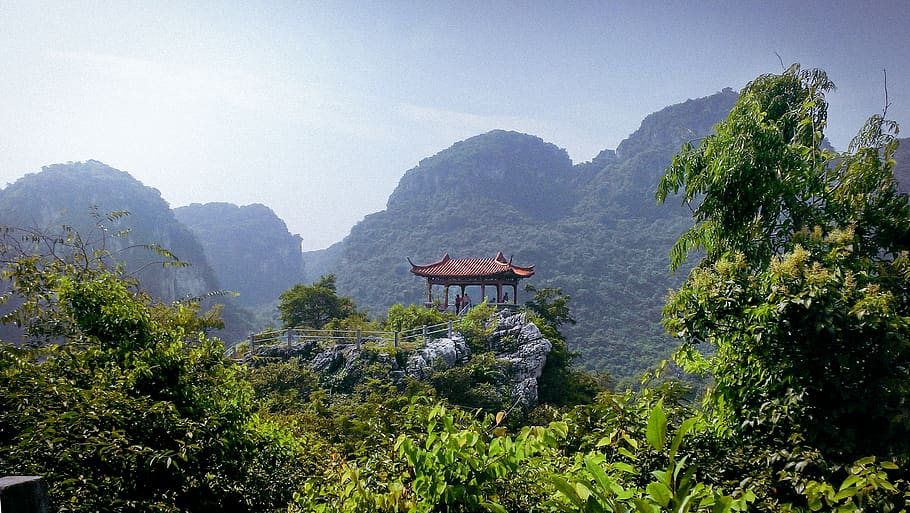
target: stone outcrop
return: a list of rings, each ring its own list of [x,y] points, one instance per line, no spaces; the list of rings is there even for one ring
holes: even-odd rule
[[[453,338],[444,338],[432,340],[426,344],[424,348],[407,358],[406,375],[418,379],[428,379],[435,369],[446,368],[451,368],[469,361],[471,352],[461,335],[453,334]]]
[[[391,380],[403,388],[408,379],[429,380],[435,372],[465,365],[471,361],[472,352],[462,335],[455,331],[450,338],[432,339],[418,349],[409,351],[402,350],[387,352],[382,346],[366,341],[359,347],[355,344],[329,344],[314,340],[296,341],[260,346],[244,357],[243,362],[253,365],[278,358],[287,360],[293,358],[319,374],[323,385],[342,393],[352,390],[361,380],[367,365],[378,365],[386,369]],[[495,354],[497,364],[501,365],[506,381],[503,388],[511,395],[511,399],[527,411],[534,407],[538,400],[538,379],[542,373],[552,345],[541,333],[537,326],[528,321],[524,313],[512,313],[503,309],[490,322],[495,325],[486,347]]]
[[[538,385],[537,380],[542,374],[548,355],[552,348],[552,343],[544,337],[536,325],[527,321],[526,314],[511,315],[506,311],[501,311],[497,317],[497,325],[491,337],[498,360],[506,362],[512,386],[512,395],[526,410],[536,405],[538,398]]]

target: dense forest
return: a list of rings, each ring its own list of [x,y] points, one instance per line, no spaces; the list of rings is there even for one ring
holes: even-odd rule
[[[909,498],[910,401],[910,205],[894,179],[897,125],[874,114],[845,151],[834,151],[824,138],[827,93],[834,87],[823,72],[794,66],[781,74],[762,75],[746,86],[712,134],[685,143],[656,178],[652,192],[659,201],[683,201],[691,215],[669,246],[669,267],[694,266],[666,299],[661,325],[676,341],[675,364],[711,383],[707,388],[690,387],[664,364],[650,369],[635,389],[608,391],[595,377],[571,368],[567,340],[574,302],[554,288],[536,288],[524,312],[555,345],[538,407],[527,410],[489,401],[496,374],[495,355],[486,354],[464,367],[436,372],[429,381],[394,382],[379,371],[343,390],[293,359],[250,357],[243,365],[224,357],[225,344],[205,334],[221,320],[197,301],[163,301],[147,294],[126,267],[112,264],[113,250],[89,246],[78,230],[38,233],[7,226],[2,240],[3,322],[18,325],[34,347],[1,346],[0,358],[0,474],[45,475],[58,511],[554,512],[907,511]],[[398,305],[371,319],[328,275],[281,294],[282,321],[339,329],[374,323],[403,327],[438,320],[442,312]],[[459,322],[459,330],[480,352],[491,329],[492,310],[482,305]],[[169,267],[181,262],[161,247],[150,248]],[[315,297],[332,315],[309,316]],[[554,202],[540,218],[567,216]],[[508,206],[511,215],[531,216],[519,202]],[[559,162],[560,150],[530,143]],[[100,216],[91,232],[110,221]]]

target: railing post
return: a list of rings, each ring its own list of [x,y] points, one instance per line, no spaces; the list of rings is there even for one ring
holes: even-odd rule
[[[447,338],[452,338],[453,328],[453,320],[449,319],[447,325]]]
[[[399,337],[399,333],[400,332],[396,331],[394,333],[393,345],[396,351],[397,351],[398,347]]]
[[[356,332],[356,347],[359,351],[361,349],[361,345],[362,333],[361,329],[357,329]]]
[[[250,352],[252,353],[255,343],[255,336],[254,334],[250,334],[249,339],[250,337]]]
[[[293,329],[289,327],[287,330],[286,334],[287,340],[287,345],[288,349],[290,349],[292,344],[293,336]]]
[[[428,327],[427,325],[423,325],[422,329],[422,333],[426,344],[429,342]]]

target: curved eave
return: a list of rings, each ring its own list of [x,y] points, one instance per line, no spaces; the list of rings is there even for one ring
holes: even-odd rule
[[[506,260],[501,251],[492,259],[452,259],[447,253],[437,262],[425,265],[416,265],[408,258],[411,267],[410,272],[416,275],[437,280],[468,280],[473,279],[477,280],[504,279],[511,280],[529,277],[534,274],[534,265],[524,267],[513,265],[510,260]]]

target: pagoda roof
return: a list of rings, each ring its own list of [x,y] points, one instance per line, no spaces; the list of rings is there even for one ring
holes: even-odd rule
[[[519,266],[512,264],[511,259],[506,260],[501,251],[493,258],[481,259],[474,258],[464,259],[452,259],[447,252],[438,262],[425,265],[416,265],[408,257],[408,261],[412,267],[410,271],[416,275],[426,277],[484,277],[502,275],[518,278],[525,278],[534,275],[534,265],[526,266]]]

